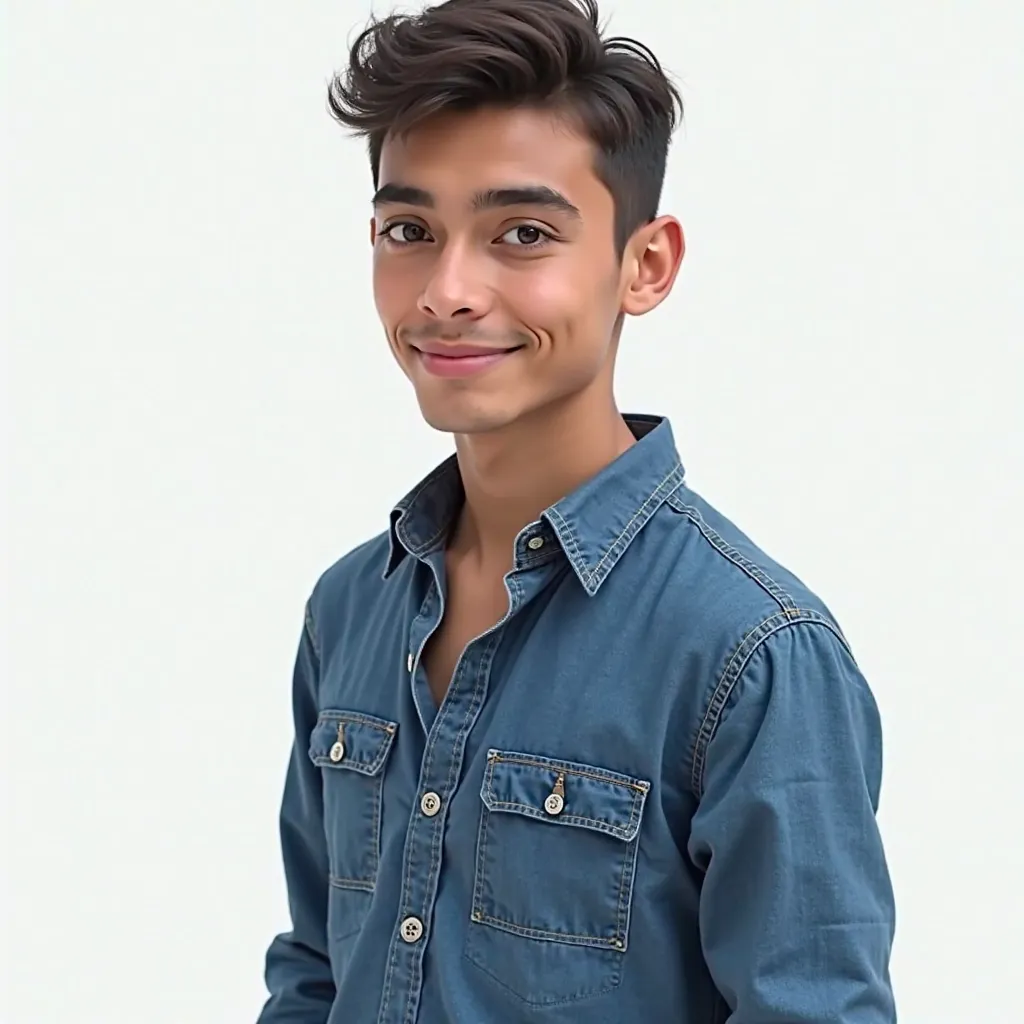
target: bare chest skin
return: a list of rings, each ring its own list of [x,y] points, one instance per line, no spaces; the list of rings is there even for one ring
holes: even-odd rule
[[[461,562],[450,559],[447,567],[447,590],[444,617],[425,648],[423,660],[431,691],[437,706],[441,704],[448,690],[460,656],[467,644],[496,624],[504,615],[508,606],[508,597],[501,575],[491,573],[486,575]]]

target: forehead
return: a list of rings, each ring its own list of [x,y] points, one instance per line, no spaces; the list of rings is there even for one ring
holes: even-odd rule
[[[405,135],[386,138],[382,149],[379,179],[381,184],[396,182],[425,189],[436,196],[440,206],[449,200],[454,202],[486,188],[544,185],[559,191],[582,210],[611,204],[611,196],[595,174],[595,146],[561,115],[519,107],[512,110],[486,109],[465,113],[443,113],[420,123]]]

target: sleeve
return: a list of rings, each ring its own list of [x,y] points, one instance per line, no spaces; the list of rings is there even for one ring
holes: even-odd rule
[[[688,854],[704,875],[699,915],[704,956],[713,979],[731,1011],[730,1024],[891,1024],[897,1019],[888,969],[895,916],[892,888],[876,817],[882,770],[881,728],[875,700],[846,646],[827,624],[815,620],[791,622],[762,639],[741,671],[705,750],[698,750],[700,802],[693,818]]]
[[[326,928],[329,885],[328,859],[324,832],[321,780],[319,771],[308,756],[308,744],[318,713],[319,655],[311,612],[307,604],[305,624],[296,659],[293,680],[294,739],[287,771],[280,815],[280,837],[292,929],[274,938],[266,954],[265,981],[270,995],[258,1019],[258,1024],[325,1024],[336,994],[327,948]]]

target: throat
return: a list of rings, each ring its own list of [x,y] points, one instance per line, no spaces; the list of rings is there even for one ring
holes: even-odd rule
[[[423,661],[432,696],[438,708],[448,691],[462,654],[470,643],[494,627],[508,611],[508,596],[504,583],[505,569],[485,569],[473,560],[450,551],[446,557],[446,587],[444,616],[428,642],[424,652]]]

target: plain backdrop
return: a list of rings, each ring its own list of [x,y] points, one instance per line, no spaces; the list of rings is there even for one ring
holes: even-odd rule
[[[370,9],[366,1],[19,2],[8,11],[11,266],[9,559],[5,849],[8,1000],[2,1021],[12,1024],[213,1024],[254,1019],[263,1000],[262,956],[272,934],[288,926],[275,820],[290,736],[290,675],[305,599],[319,574],[350,547],[385,528],[390,505],[449,451],[450,440],[422,425],[410,388],[391,362],[371,301],[367,232],[371,183],[364,151],[327,117],[324,86]],[[671,415],[691,484],[814,587],[838,614],[882,706],[887,751],[881,815],[900,912],[893,970],[902,1022],[1015,1022],[1024,1018],[1022,671],[1022,239],[1024,6],[1014,0],[731,0],[619,0],[610,27],[649,41],[682,86],[687,115],[673,151],[663,207],[683,219],[690,247],[675,293],[659,311],[626,327],[618,375],[621,408]]]

